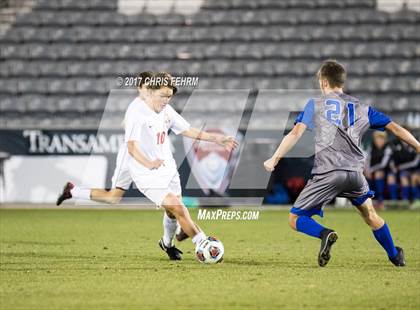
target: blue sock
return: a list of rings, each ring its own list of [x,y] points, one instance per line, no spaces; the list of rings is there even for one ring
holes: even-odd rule
[[[325,228],[310,217],[306,216],[299,216],[296,222],[296,227],[297,231],[301,232],[313,237],[320,238],[321,231],[325,229]]]
[[[377,230],[374,230],[373,233],[376,239],[381,245],[385,250],[390,258],[394,258],[397,254],[397,249],[395,248],[393,240],[387,224],[385,223],[382,227]]]
[[[375,182],[376,196],[379,201],[383,201],[383,197],[385,186],[385,181],[382,177],[382,179],[376,179]]]
[[[398,200],[398,189],[397,184],[390,184],[389,187],[390,195],[392,200]]]
[[[420,199],[420,191],[418,186],[412,186],[411,190],[412,194],[413,200]]]
[[[408,186],[402,186],[402,199],[405,200],[409,200],[410,196],[410,187]]]

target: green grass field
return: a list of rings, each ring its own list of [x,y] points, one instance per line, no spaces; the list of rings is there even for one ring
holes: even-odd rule
[[[225,261],[217,265],[203,265],[194,260],[192,243],[189,239],[178,246],[184,251],[184,261],[171,263],[156,244],[162,233],[162,211],[84,210],[9,210],[1,209],[0,214],[0,309],[257,309],[420,309],[420,211],[390,212],[381,213],[389,224],[397,244],[404,247],[408,267],[398,269],[392,265],[368,228],[354,211],[327,211],[322,223],[337,230],[340,237],[332,252],[333,257],[325,269],[317,266],[318,240],[290,230],[287,225],[287,211],[261,211],[258,221],[197,221],[207,234],[219,237],[225,245]],[[197,219],[197,213],[192,211],[193,218]]]

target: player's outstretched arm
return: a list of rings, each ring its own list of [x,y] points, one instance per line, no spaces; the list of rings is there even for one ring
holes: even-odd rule
[[[204,131],[202,131],[196,128],[190,127],[189,129],[181,133],[183,136],[188,137],[194,139],[207,141],[217,143],[217,144],[222,146],[229,150],[233,150],[234,149],[239,145],[235,138],[231,136],[227,136],[220,134],[215,133],[211,133]]]
[[[386,125],[385,128],[390,131],[397,137],[401,140],[412,146],[417,151],[415,152],[420,153],[420,144],[414,136],[407,130],[401,126],[396,123],[391,121],[391,122]]]
[[[304,123],[297,123],[293,128],[291,132],[286,135],[273,155],[273,156],[264,162],[264,168],[269,172],[273,171],[275,167],[278,163],[293,147],[299,140],[303,134],[307,127]]]
[[[136,145],[137,142],[133,140],[127,142],[127,146],[128,152],[132,157],[142,165],[149,169],[156,169],[160,167],[160,166],[164,164],[163,160],[159,159],[152,161],[146,158],[146,157],[139,149]]]

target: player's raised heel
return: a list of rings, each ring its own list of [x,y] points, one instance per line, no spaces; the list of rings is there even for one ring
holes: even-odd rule
[[[390,259],[390,260],[394,265],[398,267],[402,267],[406,265],[403,248],[396,246],[397,252],[397,254],[395,258]]]
[[[159,247],[167,254],[170,260],[182,260],[182,258],[181,254],[183,254],[183,252],[174,246],[170,247],[166,247],[163,241],[163,239],[160,239],[158,243]]]
[[[330,253],[332,245],[336,242],[338,238],[338,234],[334,231],[329,229],[325,229],[325,230],[321,232],[321,246],[320,251],[318,257],[318,262],[319,266],[323,267],[327,265],[331,257]]]
[[[56,204],[58,206],[65,200],[72,198],[71,190],[74,188],[74,184],[70,183],[72,182],[67,182],[64,187],[61,193],[57,199]]]
[[[181,228],[178,233],[177,233],[175,237],[177,241],[181,242],[182,241],[190,237],[181,229],[183,228]]]

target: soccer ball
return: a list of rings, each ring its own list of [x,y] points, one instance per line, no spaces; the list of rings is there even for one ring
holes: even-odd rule
[[[224,251],[224,247],[221,241],[214,237],[209,236],[198,244],[196,247],[195,252],[197,258],[201,263],[212,264],[221,262],[223,259]]]

